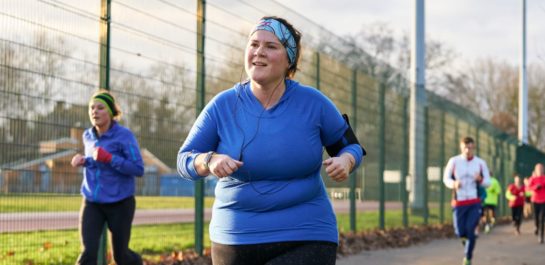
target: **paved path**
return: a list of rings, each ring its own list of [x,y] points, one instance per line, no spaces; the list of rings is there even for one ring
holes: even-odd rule
[[[74,229],[78,227],[79,212],[24,212],[22,213],[8,213],[0,214],[0,233],[5,232],[15,232],[45,230],[68,229]],[[194,221],[194,209],[149,209],[147,210],[136,210],[135,217],[133,223],[134,225],[149,224],[179,223],[190,223]],[[378,210],[378,202],[368,201],[363,202],[359,201],[356,203],[357,211],[371,211]],[[337,213],[349,213],[349,201],[334,200],[333,203],[334,208]],[[389,202],[385,204],[387,209],[401,209],[401,203]],[[205,209],[205,220],[210,220],[211,214],[211,209]]]
[[[495,227],[490,234],[480,236],[477,242],[476,249],[474,253],[473,265],[541,265],[545,264],[545,245],[537,243],[537,237],[533,235],[533,221],[528,220],[523,224],[522,231],[522,235],[516,237],[513,233],[513,228],[509,225]],[[442,240],[435,240],[428,243],[407,248],[372,251],[365,251],[356,255],[341,258],[337,261],[337,265],[404,265],[408,264],[415,265],[450,265],[462,264],[463,252],[463,247],[458,239],[446,239]]]

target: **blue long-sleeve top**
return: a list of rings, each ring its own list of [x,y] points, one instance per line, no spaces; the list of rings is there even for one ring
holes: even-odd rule
[[[144,166],[139,147],[135,137],[129,129],[124,127],[113,121],[112,125],[109,130],[99,137],[93,127],[84,131],[83,138],[85,156],[84,171],[84,176],[81,188],[81,193],[87,201],[102,203],[109,203],[116,202],[134,195],[135,189],[135,178],[144,175]],[[97,147],[101,147],[113,155],[110,163],[97,162],[93,158],[93,152]]]
[[[327,196],[320,172],[322,161],[323,147],[333,144],[342,139],[348,126],[333,103],[319,91],[290,80],[286,80],[286,89],[278,103],[266,111],[251,91],[249,83],[239,84],[215,96],[201,112],[179,152],[177,166],[178,171],[185,179],[196,180],[203,178],[197,174],[194,164],[195,157],[201,153],[212,151],[242,160],[245,164],[230,176],[219,179],[215,191],[215,199],[210,227],[210,237],[213,242],[225,244],[250,244],[285,241],[310,240],[328,241],[338,243],[337,225],[332,206]],[[360,164],[363,154],[362,148],[357,144],[349,144],[340,151],[338,156],[347,151],[354,156],[356,163],[354,168]]]

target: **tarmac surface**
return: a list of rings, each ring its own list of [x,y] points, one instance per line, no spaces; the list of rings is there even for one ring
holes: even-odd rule
[[[533,220],[526,220],[522,226],[522,232],[520,236],[514,235],[514,228],[510,225],[495,226],[489,234],[481,233],[477,241],[472,262],[472,265],[545,265],[545,244],[538,244],[538,238],[533,234],[534,228]],[[340,258],[337,261],[337,265],[405,265],[409,264],[414,265],[441,265],[462,264],[463,254],[463,247],[459,239],[440,239],[407,248],[391,249],[368,251],[364,251],[358,254]]]

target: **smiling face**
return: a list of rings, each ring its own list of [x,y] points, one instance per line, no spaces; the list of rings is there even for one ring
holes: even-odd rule
[[[251,35],[245,51],[245,69],[247,74],[252,81],[263,86],[267,86],[274,85],[285,78],[289,64],[286,49],[279,41],[277,37],[272,32],[261,30],[259,30]]]
[[[112,118],[107,108],[103,103],[99,101],[94,100],[89,103],[89,114],[90,120],[92,124],[94,127],[103,128],[109,128],[109,126],[112,120]]]

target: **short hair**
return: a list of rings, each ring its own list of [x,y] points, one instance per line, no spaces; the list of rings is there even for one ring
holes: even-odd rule
[[[473,143],[474,144],[475,142],[473,138],[468,136],[461,138],[460,143],[469,144]]]

